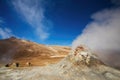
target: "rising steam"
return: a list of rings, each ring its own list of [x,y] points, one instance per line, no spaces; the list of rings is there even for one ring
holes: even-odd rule
[[[74,50],[77,46],[81,45],[85,45],[89,47],[93,52],[97,53],[97,54],[102,60],[108,64],[115,63],[111,65],[118,66],[120,66],[120,61],[119,63],[120,59],[119,60],[120,56],[120,7],[118,8],[106,9],[102,11],[96,13],[92,15],[92,17],[93,21],[87,25],[85,29],[83,31],[81,35],[77,37],[77,39],[73,41],[72,47]]]

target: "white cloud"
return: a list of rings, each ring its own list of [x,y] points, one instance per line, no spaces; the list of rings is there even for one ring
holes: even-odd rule
[[[10,29],[5,27],[6,28],[0,28],[0,35],[3,39],[8,38],[13,35],[11,30]]]
[[[45,19],[44,13],[44,9],[42,5],[42,1],[44,0],[13,0],[12,2],[17,12],[20,13],[20,14],[25,21],[32,27],[35,29],[35,32],[41,40],[43,40],[49,37],[49,32],[48,34],[49,26],[45,26],[44,23],[43,23],[46,18]]]
[[[13,35],[11,30],[9,28],[5,27],[4,28],[0,27],[0,35],[4,40],[4,38],[8,38]],[[1,27],[4,22],[0,16],[0,25]]]

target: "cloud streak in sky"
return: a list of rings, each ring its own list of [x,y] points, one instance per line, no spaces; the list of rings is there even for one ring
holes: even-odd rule
[[[6,27],[3,28],[2,25],[4,22],[0,16],[0,34],[1,38],[6,39],[4,38],[8,38],[13,35],[12,32],[12,30]]]
[[[0,28],[0,35],[3,39],[8,38],[13,35],[11,30],[10,29],[5,27],[6,28]]]
[[[25,20],[31,27],[35,29],[35,35],[36,33],[38,37],[42,40],[43,40],[49,37],[50,33],[48,31],[50,27],[48,26],[46,26],[44,25],[45,19],[47,23],[47,20],[44,14],[45,8],[44,10],[43,3],[42,5],[43,0],[12,0],[12,3],[15,9],[19,14],[20,12],[21,17],[22,15],[23,20]]]
[[[120,59],[120,36],[119,38],[120,34],[120,7],[115,8],[105,9],[96,13],[91,16],[91,18],[94,20],[90,23],[89,23],[83,31],[81,35],[80,35],[73,41],[72,46],[73,44],[72,48],[74,49],[78,46],[81,45],[85,45],[87,46],[101,58],[104,62],[113,66],[119,67],[120,69],[120,61],[119,63]]]

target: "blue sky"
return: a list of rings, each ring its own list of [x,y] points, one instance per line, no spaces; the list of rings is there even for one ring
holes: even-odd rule
[[[114,5],[109,1],[111,0],[0,0],[0,39],[9,38],[7,37],[14,36],[24,39],[33,41],[38,43],[52,45],[71,45],[72,41],[79,35],[81,34],[86,25],[92,21],[91,16],[95,13],[106,8],[109,8]],[[116,0],[112,0],[114,1]]]

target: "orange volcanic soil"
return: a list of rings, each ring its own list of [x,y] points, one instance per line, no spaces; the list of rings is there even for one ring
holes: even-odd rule
[[[32,66],[40,66],[56,63],[62,59],[66,56],[67,56],[71,49],[69,48],[71,47],[63,46],[52,46],[48,45],[48,46],[40,44],[38,44],[30,41],[14,38],[16,37],[12,37],[7,39],[1,40],[0,41],[0,63],[3,64],[17,62],[21,65],[19,66],[26,66],[26,63],[29,62],[30,62]]]

